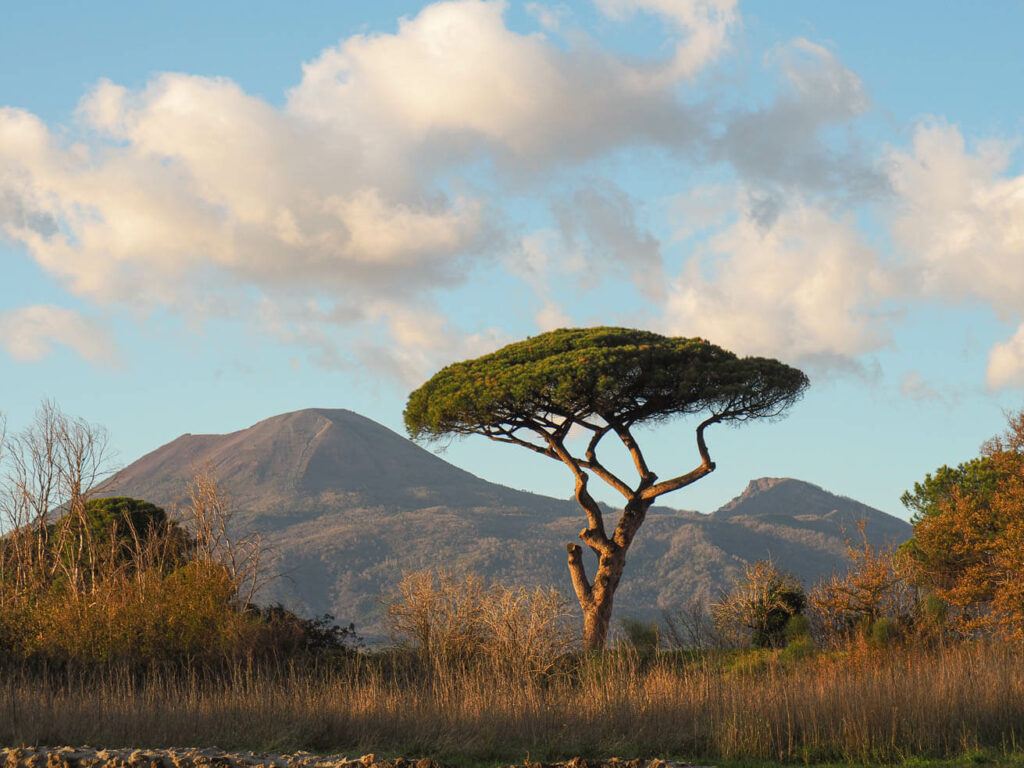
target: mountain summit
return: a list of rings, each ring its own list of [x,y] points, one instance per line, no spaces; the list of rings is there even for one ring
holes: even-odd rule
[[[198,468],[213,470],[237,513],[237,533],[260,530],[269,548],[272,568],[283,575],[261,594],[263,601],[279,600],[308,615],[330,612],[366,632],[381,631],[381,594],[393,588],[405,570],[440,567],[471,570],[512,583],[553,585],[571,597],[564,544],[575,540],[584,520],[574,501],[559,500],[490,483],[454,466],[372,420],[344,409],[308,409],[271,417],[246,429],[223,435],[184,435],[148,454],[107,480],[100,491],[106,495],[128,495],[146,499],[171,510],[184,499],[188,482]],[[866,520],[869,539],[878,545],[901,541],[911,534],[907,522],[797,479],[762,478],[751,482],[744,493],[710,515],[662,508],[652,509],[631,550],[623,586],[616,598],[617,615],[651,617],[698,599],[712,599],[738,575],[746,562],[768,557],[808,582],[844,565],[845,540],[854,535],[857,521]]]
[[[131,488],[144,498],[172,506],[183,497],[186,485],[197,469],[212,468],[232,500],[249,516],[315,513],[332,508],[363,504],[421,508],[425,506],[460,504],[474,506],[500,503],[520,493],[485,481],[454,466],[376,422],[349,410],[312,408],[274,416],[248,428],[225,435],[184,435],[141,458],[112,477],[103,488]]]
[[[711,514],[715,520],[728,520],[742,517],[798,522],[828,521],[848,528],[852,533],[862,520],[870,531],[889,541],[902,540],[910,536],[905,522],[853,499],[833,494],[814,484],[791,478],[761,478],[750,481],[745,491]]]

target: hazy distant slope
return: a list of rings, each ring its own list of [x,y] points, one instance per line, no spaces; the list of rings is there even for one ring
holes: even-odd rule
[[[762,478],[750,482],[744,492],[713,513],[716,520],[756,517],[763,520],[781,516],[799,527],[825,532],[833,530],[835,523],[847,527],[853,534],[859,521],[865,521],[873,535],[890,540],[904,540],[909,534],[907,523],[855,500],[830,493],[813,484],[788,478]]]
[[[564,546],[575,539],[583,520],[574,503],[494,485],[457,468],[375,422],[345,409],[311,409],[276,416],[229,435],[184,435],[125,468],[106,483],[103,491],[137,496],[171,508],[182,496],[195,467],[212,466],[238,509],[240,530],[262,530],[273,553],[273,566],[286,575],[265,591],[264,600],[282,600],[308,614],[328,611],[369,631],[380,630],[381,592],[394,586],[404,570],[426,567],[469,568],[513,583],[554,585],[569,595]],[[870,539],[879,544],[906,539],[911,529],[904,521],[799,480],[766,478],[752,482],[743,494],[711,515],[659,508],[651,513],[632,547],[617,601],[617,613],[648,616],[714,595],[742,570],[744,562],[767,557],[809,581],[841,565],[845,539],[855,533],[856,520],[867,519]]]

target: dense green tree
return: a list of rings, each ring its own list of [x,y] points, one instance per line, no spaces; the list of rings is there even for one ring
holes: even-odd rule
[[[84,526],[84,540],[90,543],[95,558],[109,567],[122,565],[139,555],[140,550],[158,541],[174,564],[182,562],[194,543],[184,530],[169,519],[164,509],[144,500],[127,497],[90,498],[84,505],[84,513],[80,520],[73,518],[69,521],[75,527]]]
[[[148,565],[157,564],[166,569],[172,569],[186,562],[195,542],[183,528],[168,519],[165,510],[147,501],[126,497],[90,498],[82,504],[80,514],[67,513],[40,529],[25,528],[12,532],[0,540],[0,580],[29,565],[18,560],[38,558],[38,565],[54,579],[65,580],[72,576],[87,584],[95,580],[97,574],[122,569],[134,569],[144,562]]]
[[[447,366],[410,395],[404,416],[407,429],[413,440],[434,440],[445,436],[475,434],[525,448],[565,464],[575,477],[575,496],[588,521],[579,537],[599,558],[594,580],[587,578],[580,545],[568,544],[568,563],[574,589],[584,614],[584,643],[589,648],[603,648],[606,639],[614,594],[624,569],[626,552],[655,499],[695,482],[715,469],[704,434],[712,424],[778,417],[801,396],[809,382],[803,372],[772,359],[739,356],[701,339],[668,337],[635,329],[599,327],[556,330],[507,346],[492,354]],[[632,430],[637,425],[663,422],[673,417],[699,414],[702,418],[695,429],[699,465],[687,472],[661,481],[649,467]],[[625,498],[624,510],[612,533],[607,532],[602,511],[586,487],[593,473]],[[632,484],[605,465],[598,457],[599,444],[608,434],[619,440],[630,456],[638,478]],[[572,429],[587,435],[585,450],[574,453],[568,440]]]
[[[990,456],[984,455],[951,467],[944,464],[901,495],[901,501],[911,514],[911,522],[915,527],[915,535],[900,546],[898,553],[912,564],[918,584],[926,588],[947,587],[958,578],[963,558],[954,554],[955,548],[937,538],[938,532],[950,529],[944,523],[949,522],[952,509],[963,499],[969,499],[976,512],[987,507],[999,486],[998,468]]]
[[[915,488],[914,499],[934,497],[936,502],[915,518],[914,536],[904,549],[913,565],[917,582],[953,608],[952,619],[963,629],[970,631],[997,629],[1024,639],[1024,415],[1023,411],[1010,416],[1007,431],[984,444],[981,458],[947,472],[943,468]]]
[[[951,502],[955,488],[959,493],[970,495],[980,500],[991,497],[998,485],[998,477],[997,470],[991,458],[986,455],[962,463],[954,468],[944,465],[935,470],[934,474],[928,473],[922,481],[915,483],[913,489],[904,492],[900,499],[902,503],[911,513],[911,523],[915,525],[925,518],[941,514],[943,508]]]

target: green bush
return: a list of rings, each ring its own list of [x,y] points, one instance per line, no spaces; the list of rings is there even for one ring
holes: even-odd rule
[[[899,628],[897,622],[889,618],[883,617],[872,623],[870,627],[870,639],[873,644],[879,647],[886,647],[892,644],[899,634]]]
[[[789,617],[784,629],[784,636],[787,646],[796,642],[802,641],[810,637],[810,623],[808,617],[802,614],[796,614]]]
[[[656,622],[646,622],[630,617],[620,619],[620,625],[625,636],[625,641],[628,646],[641,655],[652,655],[658,651],[660,644],[660,629]]]

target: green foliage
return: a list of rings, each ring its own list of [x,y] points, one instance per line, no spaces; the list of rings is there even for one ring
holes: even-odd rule
[[[980,499],[989,498],[999,485],[999,473],[989,456],[983,456],[960,464],[955,469],[945,465],[938,468],[934,474],[928,473],[922,481],[915,483],[912,491],[906,491],[900,498],[901,503],[911,512],[911,524],[916,525],[924,519],[938,515],[942,512],[944,505],[948,506],[952,500],[954,489],[963,495],[968,495]]]
[[[797,663],[814,656],[817,652],[817,648],[811,637],[805,635],[792,640],[788,641],[786,647],[780,651],[780,661],[787,663]]]
[[[127,540],[134,536],[143,539],[167,523],[167,515],[163,509],[147,501],[126,497],[91,498],[84,504],[84,520],[93,540],[102,541],[114,537]]]
[[[763,605],[753,632],[752,643],[755,647],[765,648],[784,646],[786,639],[785,631],[792,617],[802,612],[806,606],[806,597],[803,589],[799,585],[780,582],[772,587],[772,600]]]
[[[165,567],[173,567],[186,561],[195,541],[176,523],[169,520],[165,510],[147,501],[128,497],[92,498],[85,502],[81,520],[70,517],[67,521],[77,533],[85,533],[81,538],[84,544],[93,550],[87,555],[107,568],[130,565],[140,549],[157,541],[164,545]],[[51,533],[49,539],[56,542],[60,537]],[[76,530],[84,526],[84,531]]]
[[[872,643],[879,647],[887,647],[896,639],[899,633],[899,628],[897,623],[893,619],[886,617],[878,619],[871,624],[870,629],[870,638]]]
[[[633,650],[642,655],[651,655],[657,652],[660,644],[660,632],[657,622],[647,622],[630,617],[620,619],[620,625],[624,633],[626,642]]]
[[[481,434],[501,425],[514,425],[536,414],[580,419],[596,416],[625,426],[710,409],[724,421],[777,416],[801,395],[809,382],[803,372],[767,358],[741,358],[702,339],[666,337],[652,332],[622,328],[597,327],[555,330],[514,344],[482,357],[449,365],[410,395],[403,418],[412,439],[435,439],[446,434]]]
[[[808,617],[800,612],[789,617],[785,625],[784,632],[784,636],[787,646],[797,642],[810,638],[810,623]]]
[[[333,615],[328,613],[308,619],[302,617],[287,609],[280,602],[266,606],[250,606],[245,612],[257,618],[273,638],[271,649],[275,656],[291,658],[300,657],[316,657],[349,656],[364,645],[363,639],[358,634],[353,623],[343,626],[337,624]]]

